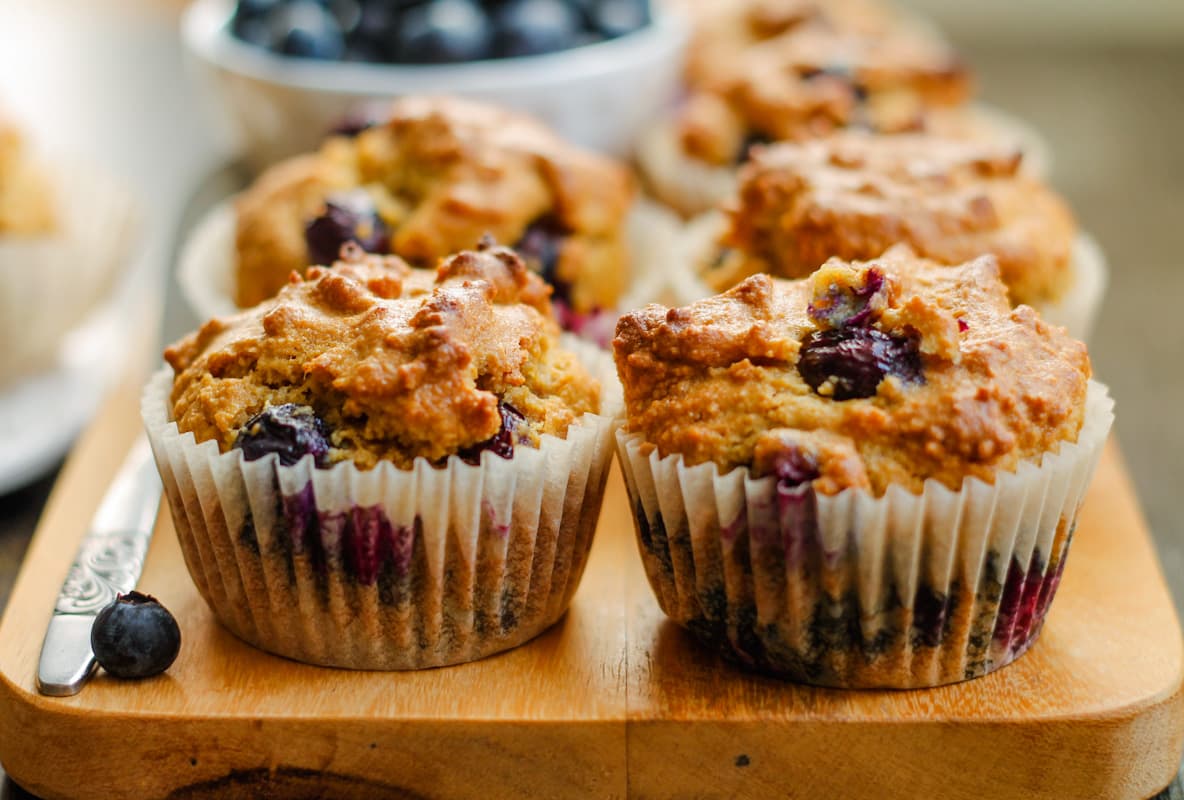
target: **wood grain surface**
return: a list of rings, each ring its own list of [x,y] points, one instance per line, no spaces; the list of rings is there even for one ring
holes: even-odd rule
[[[183,629],[183,653],[167,675],[137,684],[99,675],[77,698],[55,699],[36,695],[33,676],[46,621],[84,525],[138,428],[138,391],[130,386],[114,396],[66,467],[31,546],[0,629],[0,760],[16,780],[43,797],[496,797],[895,798],[1050,798],[1147,798],[1170,782],[1184,747],[1184,654],[1177,620],[1117,451],[1110,446],[1090,492],[1061,589],[1039,644],[1015,665],[976,681],[922,692],[846,692],[800,687],[742,673],[698,649],[682,631],[664,620],[646,585],[619,476],[613,475],[588,572],[571,611],[554,629],[523,648],[473,664],[415,673],[358,673],[315,668],[272,657],[239,642],[217,625],[187,577],[167,514],[161,518],[140,585],[174,611]]]

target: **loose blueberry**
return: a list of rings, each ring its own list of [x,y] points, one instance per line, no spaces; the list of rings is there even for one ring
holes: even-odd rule
[[[499,411],[501,418],[501,422],[498,432],[492,437],[485,441],[461,450],[457,453],[464,462],[473,465],[479,465],[481,452],[488,450],[504,459],[513,459],[517,428],[525,421],[524,416],[512,406],[504,402],[499,404]]]
[[[278,454],[280,463],[289,466],[294,465],[307,454],[312,454],[318,466],[324,466],[329,449],[328,428],[309,406],[290,404],[268,407],[253,417],[240,429],[233,447],[242,451],[246,460],[253,461],[272,453]]]
[[[650,23],[649,3],[645,0],[601,0],[593,5],[590,17],[595,28],[604,38],[614,38],[631,33]]]
[[[344,51],[344,39],[340,24],[329,10],[314,0],[297,0],[277,6],[268,14],[267,21],[270,37],[270,49],[281,54],[314,59],[333,60],[340,58]]]
[[[181,645],[181,635],[175,617],[156,600],[150,596],[133,591],[118,597],[116,601],[102,610],[94,620],[91,633],[92,650],[98,663],[112,676],[125,679],[136,679],[154,676],[167,670],[176,659]]]
[[[906,382],[922,382],[921,364],[917,341],[914,337],[891,336],[873,328],[850,327],[811,333],[802,344],[797,367],[804,380],[816,391],[829,380],[832,391],[831,396],[836,400],[872,397],[885,376],[893,375]]]
[[[530,224],[514,248],[522,257],[528,266],[553,287],[553,300],[570,303],[571,286],[559,278],[557,272],[563,241],[568,234],[557,222],[549,218],[542,218]]]
[[[490,56],[494,33],[489,19],[479,6],[469,0],[435,0],[429,3],[410,8],[401,17],[394,45],[395,60],[404,63],[426,64],[460,62],[482,59]]]
[[[511,0],[495,13],[495,26],[497,30],[497,54],[504,57],[513,57],[542,54],[563,50],[574,46],[577,36],[581,32],[582,24],[579,12],[568,3],[561,0]]]
[[[356,242],[365,252],[380,253],[388,252],[390,245],[390,229],[379,216],[369,195],[363,190],[333,194],[326,200],[326,211],[306,224],[305,237],[312,263],[326,265],[331,264],[338,259],[342,245],[350,241]]]

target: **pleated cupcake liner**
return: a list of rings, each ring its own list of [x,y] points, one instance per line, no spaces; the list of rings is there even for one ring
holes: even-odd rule
[[[129,190],[113,177],[88,165],[72,165],[55,169],[51,175],[59,230],[44,235],[26,236],[0,235],[0,340],[6,344],[0,355],[0,383],[52,366],[64,337],[110,294],[129,248],[136,221],[135,207]]]
[[[566,338],[564,342],[602,382],[602,414],[586,414],[570,426],[565,439],[545,435],[538,449],[520,445],[509,461],[486,451],[476,466],[452,456],[443,467],[419,458],[409,470],[386,463],[365,472],[348,462],[317,470],[310,455],[292,467],[280,465],[275,455],[247,462],[239,451],[221,452],[215,441],[197,443],[191,433],[181,434],[171,416],[172,370],[164,368],[150,380],[141,399],[144,421],[165,489],[184,559],[196,586],[220,622],[239,638],[266,651],[308,663],[356,669],[405,670],[467,662],[515,647],[542,633],[564,614],[580,582],[598,519],[612,452],[611,433],[619,423],[620,393],[611,360],[596,347]]]
[[[638,141],[637,160],[647,186],[654,196],[686,218],[692,218],[716,209],[736,192],[739,165],[713,165],[688,156],[682,148],[675,121],[669,117],[652,125]],[[1051,150],[1045,138],[1030,124],[990,105],[976,103],[956,110],[963,115],[956,126],[963,137],[970,138],[975,134],[985,140],[1015,147],[1024,153],[1024,171],[1039,178],[1047,178],[1051,168]],[[947,115],[943,126],[948,135],[954,135],[954,118]]]
[[[1088,342],[1097,318],[1108,281],[1109,271],[1106,258],[1098,243],[1088,234],[1078,233],[1074,240],[1071,266],[1072,280],[1065,294],[1055,302],[1034,304],[1034,307],[1045,321],[1064,327],[1075,338]],[[718,293],[703,278],[704,271],[717,253],[719,237],[727,224],[722,212],[708,212],[689,222],[684,228],[673,262],[676,266],[670,272],[672,279],[669,291],[675,305],[686,305]]]
[[[982,676],[1012,662],[1035,642],[1060,580],[1081,504],[1113,421],[1113,403],[1104,384],[1089,382],[1084,423],[1076,442],[997,474],[993,484],[969,477],[958,492],[930,479],[918,495],[894,485],[879,499],[862,490],[845,490],[831,497],[815,493],[809,485],[788,489],[771,477],[753,479],[745,467],[721,474],[713,463],[687,467],[679,455],[661,456],[638,435],[619,430],[616,442],[633,511],[639,548],[649,582],[664,613],[718,652],[748,668],[799,682],[843,688],[926,688]]]
[[[670,299],[666,293],[676,266],[670,261],[681,239],[682,223],[668,209],[643,198],[635,202],[626,220],[625,234],[629,245],[631,264],[631,278],[617,309],[584,314],[556,309],[561,322],[580,337],[606,347],[612,337],[619,312]],[[226,202],[212,209],[195,228],[183,245],[177,266],[177,278],[187,303],[200,320],[230,316],[240,311],[235,302],[236,216],[233,202]]]

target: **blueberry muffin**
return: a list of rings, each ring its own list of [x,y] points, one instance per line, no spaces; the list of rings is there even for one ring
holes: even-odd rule
[[[40,154],[0,110],[0,385],[54,368],[64,337],[107,297],[128,244],[133,223],[132,201],[127,191],[112,178],[85,163],[73,163],[58,155]]]
[[[690,235],[691,258],[707,286],[719,292],[760,271],[786,278],[806,277],[832,256],[850,259],[873,259],[895,244],[905,243],[922,256],[947,264],[963,263],[985,253],[994,254],[1013,305],[1026,304],[1037,307],[1048,320],[1071,325],[1072,332],[1083,335],[1102,293],[1090,288],[1103,281],[1104,266],[1079,240],[1076,222],[1064,200],[1042,182],[1021,170],[1022,154],[1015,149],[921,133],[884,136],[844,130],[824,138],[759,148],[741,172],[736,196],[725,205],[724,220],[705,219]]]
[[[326,141],[319,152],[282,162],[263,174],[236,202],[236,284],[234,294],[240,307],[252,306],[276,294],[293,271],[301,273],[310,265],[333,263],[343,242],[352,241],[371,253],[394,253],[416,266],[432,266],[437,258],[475,246],[485,233],[515,246],[533,269],[552,285],[560,310],[583,316],[616,306],[630,279],[630,260],[625,238],[626,218],[634,198],[630,174],[617,161],[570,146],[534,120],[505,110],[451,98],[407,97],[395,102],[387,120]]]
[[[850,126],[886,133],[923,129],[930,109],[963,107],[972,92],[969,70],[948,44],[924,24],[882,3],[854,0],[824,3],[795,0],[731,0],[702,8],[693,15],[695,32],[686,67],[687,97],[671,119],[655,127],[642,143],[638,159],[652,190],[664,202],[688,216],[710,209],[732,189],[736,166],[744,161],[753,143],[804,140]]]
[[[32,158],[20,132],[0,114],[0,237],[37,236],[52,233],[57,225],[49,176],[44,168]]]
[[[616,405],[608,360],[596,347],[562,341],[548,301],[550,289],[513,251],[486,243],[442,260],[436,269],[414,268],[395,256],[369,256],[353,245],[343,249],[347,260],[294,277],[275,297],[234,317],[212,321],[165,351],[169,365],[148,386],[143,404],[146,422],[190,572],[221,623],[249,643],[298,660],[350,668],[409,669],[468,661],[521,644],[544,630],[564,613],[579,582],[599,513]]]
[[[627,424],[617,438],[647,573],[664,612],[701,639],[742,664],[798,681],[842,687],[916,687],[974,678],[1011,662],[1034,643],[1059,581],[1080,502],[1113,417],[1105,388],[1093,381],[1086,348],[1024,306],[1012,309],[994,257],[985,256],[955,267],[934,264],[900,247],[871,262],[829,261],[809,278],[789,282],[759,274],[718,296],[673,310],[654,305],[620,318],[613,348],[625,395]]]

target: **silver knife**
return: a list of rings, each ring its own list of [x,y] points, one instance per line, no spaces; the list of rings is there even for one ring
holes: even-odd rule
[[[141,433],[134,443],[94,515],[76,558],[60,591],[41,651],[37,677],[37,688],[43,695],[68,696],[77,694],[94,672],[96,663],[90,644],[91,627],[98,613],[119,595],[133,590],[139,579],[159,508],[162,487],[146,437]]]

